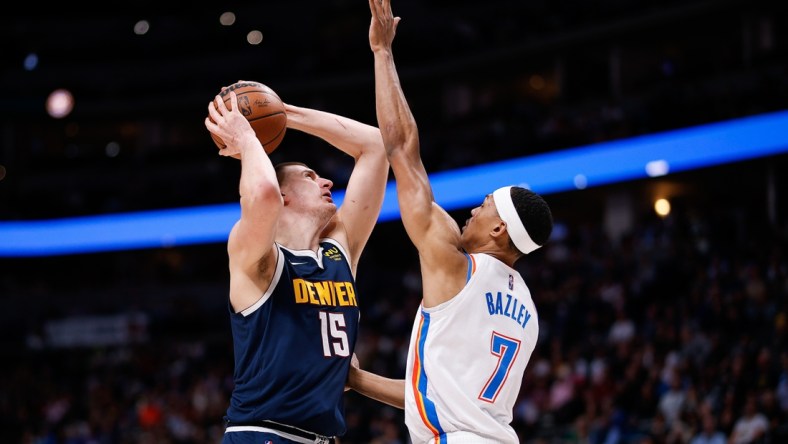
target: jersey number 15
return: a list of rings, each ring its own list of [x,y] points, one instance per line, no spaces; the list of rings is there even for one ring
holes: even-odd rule
[[[347,358],[350,354],[350,348],[347,333],[345,330],[346,325],[344,313],[324,312],[320,311],[319,315],[321,324],[321,329],[323,352],[325,357],[339,356]]]

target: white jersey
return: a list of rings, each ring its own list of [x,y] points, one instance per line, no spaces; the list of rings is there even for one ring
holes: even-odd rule
[[[513,408],[519,393],[524,372],[537,341],[539,330],[537,313],[528,288],[518,272],[491,256],[484,254],[469,255],[468,280],[465,287],[452,299],[432,308],[420,307],[414,323],[408,355],[406,377],[405,418],[413,444],[430,443],[449,444],[518,443],[518,438],[511,425]]]

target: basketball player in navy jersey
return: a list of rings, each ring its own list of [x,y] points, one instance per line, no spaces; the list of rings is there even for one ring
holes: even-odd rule
[[[405,420],[413,443],[517,444],[518,436],[510,424],[524,372],[537,341],[539,329],[537,312],[528,288],[519,272],[513,268],[516,261],[545,244],[552,230],[552,217],[549,207],[538,194],[520,187],[501,187],[485,197],[480,206],[473,209],[463,229],[435,202],[426,172],[420,157],[417,127],[401,88],[392,53],[392,44],[399,19],[393,16],[389,0],[369,0],[372,17],[369,34],[370,45],[374,55],[377,117],[396,182],[400,209],[405,229],[418,250],[423,284],[423,298],[414,321],[408,355],[405,380],[394,380],[353,368],[348,385],[362,394],[405,410]]]
[[[209,116],[204,123],[209,130],[228,144],[219,154],[226,156],[240,156],[242,167],[239,188],[242,215],[231,231],[228,241],[230,280],[229,306],[235,355],[234,388],[225,419],[226,425],[223,443],[328,443],[345,433],[343,394],[356,339],[359,320],[358,297],[354,283],[359,258],[377,219],[384,197],[388,165],[379,129],[326,112],[286,105],[287,126],[321,138],[354,158],[355,165],[347,186],[343,205],[338,210],[331,195],[332,182],[302,163],[287,163],[274,167],[248,122],[238,110],[236,94],[231,92],[229,108],[219,96],[208,106]]]

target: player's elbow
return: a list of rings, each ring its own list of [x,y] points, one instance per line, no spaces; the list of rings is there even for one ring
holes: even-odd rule
[[[397,120],[385,122],[380,128],[383,138],[386,143],[387,149],[391,146],[409,146],[414,144],[418,145],[418,130],[414,120],[410,119],[404,122],[398,119]]]
[[[417,137],[406,137],[393,140],[386,140],[385,149],[386,147],[386,154],[390,162],[394,163],[394,159],[419,159],[420,155],[419,141]]]
[[[376,131],[376,136],[368,138],[356,160],[358,160],[362,157],[375,161],[377,163],[387,163],[387,158],[385,144],[379,132]]]
[[[381,154],[385,157],[386,152],[384,139],[381,131],[376,128],[375,127],[375,131],[369,135],[367,146],[369,148],[365,151],[368,153],[377,154]]]
[[[404,186],[416,179],[412,175],[417,173],[421,168],[422,162],[421,162],[418,144],[409,146],[406,144],[386,144],[386,150],[387,158],[391,167],[398,179],[398,186]],[[417,186],[420,187],[422,183]]]

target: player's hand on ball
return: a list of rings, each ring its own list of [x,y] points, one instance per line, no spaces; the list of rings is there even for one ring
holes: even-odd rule
[[[241,144],[246,136],[256,140],[255,134],[249,122],[238,109],[237,98],[234,92],[230,92],[230,106],[228,107],[218,94],[208,106],[208,111],[209,115],[205,120],[206,128],[213,134],[225,142],[226,146],[218,151],[220,155],[238,157],[241,151]]]
[[[283,140],[287,126],[287,115],[284,104],[274,90],[267,86],[258,82],[246,81],[240,81],[231,85],[222,87],[219,95],[227,108],[233,111],[237,111],[248,120],[255,135],[262,145],[265,152],[269,154],[275,150]],[[211,137],[223,155],[240,158],[238,153],[233,154],[232,151],[225,151],[227,144],[223,138],[212,132]],[[233,105],[230,104],[230,93],[234,93]]]

